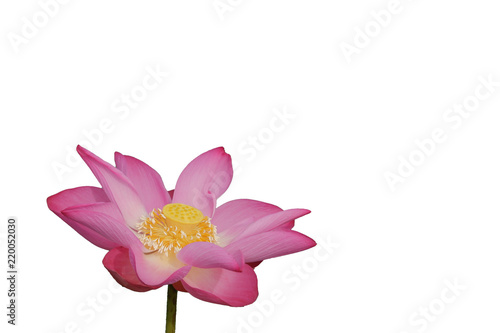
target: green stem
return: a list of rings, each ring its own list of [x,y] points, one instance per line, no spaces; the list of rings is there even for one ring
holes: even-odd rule
[[[167,307],[166,316],[166,333],[175,333],[176,319],[177,296],[177,291],[172,285],[168,285]]]

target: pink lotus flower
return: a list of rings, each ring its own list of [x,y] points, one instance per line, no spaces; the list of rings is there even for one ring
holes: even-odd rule
[[[257,278],[253,268],[263,260],[304,250],[317,244],[308,237],[292,230],[294,220],[311,212],[305,209],[283,210],[271,204],[245,199],[230,201],[216,208],[216,201],[228,188],[233,176],[231,158],[222,147],[211,150],[197,157],[186,167],[178,178],[175,190],[167,191],[159,174],[145,163],[133,157],[115,153],[116,168],[85,149],[78,145],[77,150],[103,188],[87,186],[65,190],[47,198],[48,208],[93,244],[109,251],[103,259],[104,265],[120,285],[135,291],[147,291],[172,283],[177,290],[186,291],[195,297],[205,301],[232,306],[243,306],[254,302],[258,296]]]

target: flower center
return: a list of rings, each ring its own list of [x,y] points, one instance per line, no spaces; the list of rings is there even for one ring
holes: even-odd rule
[[[151,212],[150,217],[145,217],[137,226],[137,230],[139,238],[146,248],[154,252],[158,252],[167,255],[179,252],[185,245],[195,242],[216,242],[216,227],[210,223],[210,219],[197,209],[190,206],[178,203],[164,205],[163,210],[155,209]]]

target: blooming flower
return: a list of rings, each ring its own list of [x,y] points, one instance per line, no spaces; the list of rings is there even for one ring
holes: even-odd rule
[[[103,188],[85,186],[65,190],[47,198],[48,208],[93,244],[109,251],[103,259],[103,264],[119,284],[134,291],[147,291],[172,283],[177,290],[186,291],[195,297],[205,301],[232,306],[243,306],[254,302],[258,295],[257,278],[253,268],[263,260],[308,249],[316,244],[312,239],[293,230],[294,220],[310,212],[305,209],[283,210],[276,206],[259,201],[244,199],[230,201],[216,208],[216,201],[228,188],[233,176],[231,158],[222,147],[205,152],[188,164],[179,177],[174,190],[167,191],[159,174],[145,163],[133,157],[115,153],[116,168],[82,147],[78,145],[77,150]]]

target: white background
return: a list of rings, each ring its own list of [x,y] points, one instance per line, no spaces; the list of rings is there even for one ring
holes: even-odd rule
[[[58,178],[53,166],[65,163],[88,133],[94,133],[92,151],[111,163],[114,151],[138,157],[157,170],[171,189],[184,166],[201,152],[222,145],[239,165],[232,184],[219,203],[245,197],[273,203],[283,208],[309,208],[313,213],[298,220],[295,229],[319,241],[340,244],[329,252],[323,247],[267,261],[257,268],[260,296],[256,303],[240,309],[206,303],[179,293],[178,332],[489,332],[500,331],[499,209],[500,86],[496,86],[459,126],[443,118],[449,108],[466,100],[474,102],[476,88],[485,94],[479,76],[500,82],[499,7],[491,0],[459,1],[400,0],[399,10],[380,26],[369,12],[388,9],[390,1],[306,1],[222,0],[231,9],[219,14],[211,0],[199,1],[67,1],[44,23],[39,1],[3,1],[0,6],[1,171],[2,262],[5,258],[6,217],[19,217],[19,269],[18,326],[6,325],[6,279],[1,282],[2,326],[10,332],[163,332],[166,288],[141,294],[118,288],[101,263],[105,252],[86,241],[48,210],[45,198],[64,189],[98,183],[83,163],[70,167]],[[386,172],[398,173],[400,158],[419,157],[415,140],[428,140],[436,128],[444,130],[447,140],[438,144],[393,191],[385,178]],[[129,113],[113,111],[115,102],[141,85],[148,67],[170,73],[168,77]],[[12,36],[22,37],[24,26],[36,16],[44,26],[16,47]],[[340,46],[356,42],[358,52],[346,58]],[[467,287],[455,295],[448,289],[446,280]],[[287,122],[276,122],[275,114],[286,109],[291,115]],[[113,123],[106,133],[96,132],[104,118]],[[373,28],[364,46],[358,29]],[[281,302],[271,304],[272,293],[282,293]],[[258,137],[259,150],[252,148],[251,137]],[[430,307],[430,320],[418,314]],[[96,298],[98,311],[87,303]]]

